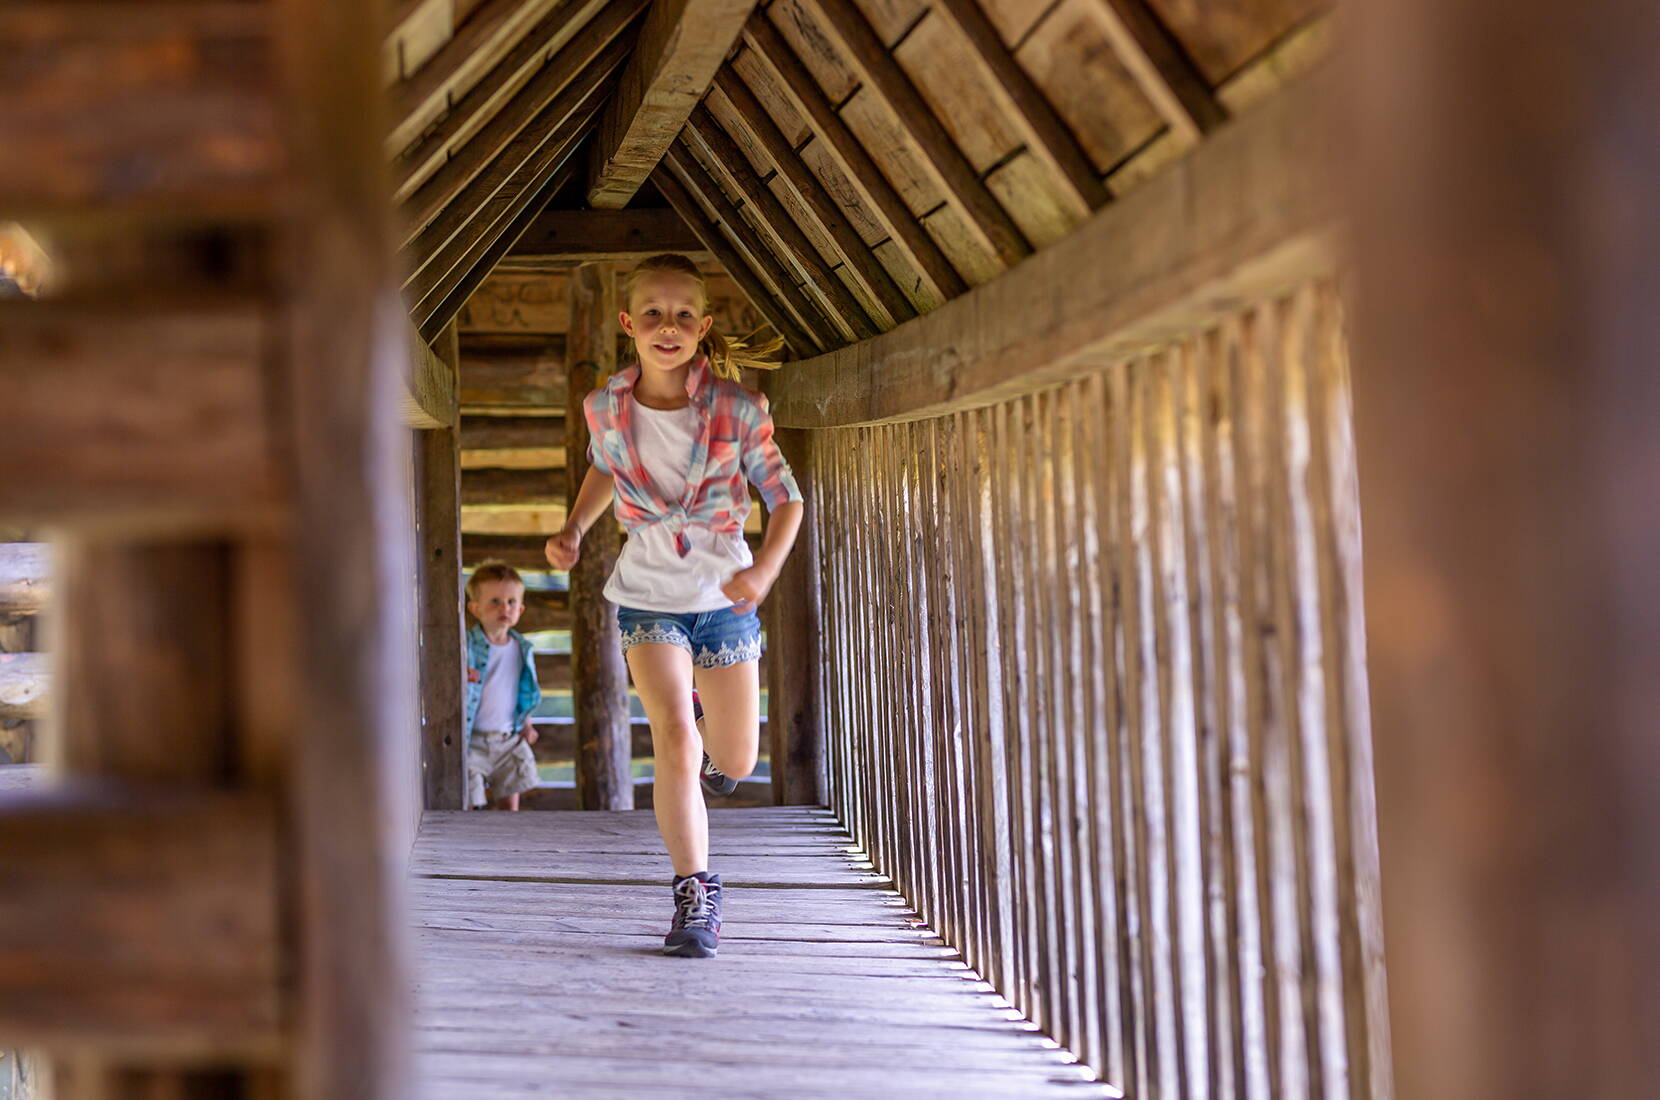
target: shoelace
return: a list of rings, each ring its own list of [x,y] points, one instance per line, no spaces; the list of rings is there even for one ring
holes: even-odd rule
[[[713,886],[694,877],[685,879],[675,886],[682,927],[712,928],[715,920],[711,895],[715,895],[718,904],[718,886]]]

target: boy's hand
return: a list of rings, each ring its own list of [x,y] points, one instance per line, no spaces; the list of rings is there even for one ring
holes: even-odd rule
[[[722,593],[734,601],[732,609],[733,613],[744,613],[757,608],[765,598],[777,576],[777,571],[758,563],[736,573],[721,588]]]
[[[547,560],[555,569],[568,571],[578,560],[582,534],[580,529],[568,522],[559,532],[547,539],[544,550]]]
[[[522,731],[523,737],[527,745],[534,745],[539,738],[539,734],[535,728],[532,720],[527,717]]]

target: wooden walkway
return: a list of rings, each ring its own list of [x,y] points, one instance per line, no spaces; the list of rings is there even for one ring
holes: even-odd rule
[[[933,935],[863,859],[827,810],[771,808],[712,811],[713,862],[727,884],[721,956],[713,961],[666,958],[659,953],[670,915],[669,869],[650,813],[427,813],[412,861],[418,960],[417,1019],[418,1074],[425,1098],[701,1096],[735,1098],[887,1096],[981,1098],[1116,1096],[1014,1012]]]

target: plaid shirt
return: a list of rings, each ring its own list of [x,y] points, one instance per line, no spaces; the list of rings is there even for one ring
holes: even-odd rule
[[[641,372],[637,364],[617,371],[604,388],[591,392],[583,402],[590,435],[589,460],[596,469],[615,478],[615,513],[624,529],[631,532],[651,523],[669,524],[677,551],[683,558],[691,547],[684,528],[694,524],[721,533],[741,532],[751,504],[744,481],[754,483],[769,510],[803,497],[773,438],[774,431],[765,396],[714,376],[704,355],[693,360],[685,382],[690,401],[702,420],[689,460],[687,488],[682,500],[666,501],[658,495],[637,453],[632,430],[633,404],[629,399]]]

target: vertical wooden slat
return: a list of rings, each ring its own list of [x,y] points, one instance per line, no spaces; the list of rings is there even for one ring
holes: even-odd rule
[[[821,505],[809,441],[804,432],[782,428],[774,435],[782,454],[790,464],[804,495],[804,508],[799,537],[778,578],[766,607],[768,619],[768,730],[770,735],[773,799],[778,805],[824,805],[828,799],[825,786],[823,705],[826,695],[821,679],[817,645],[823,628],[819,568]]]

